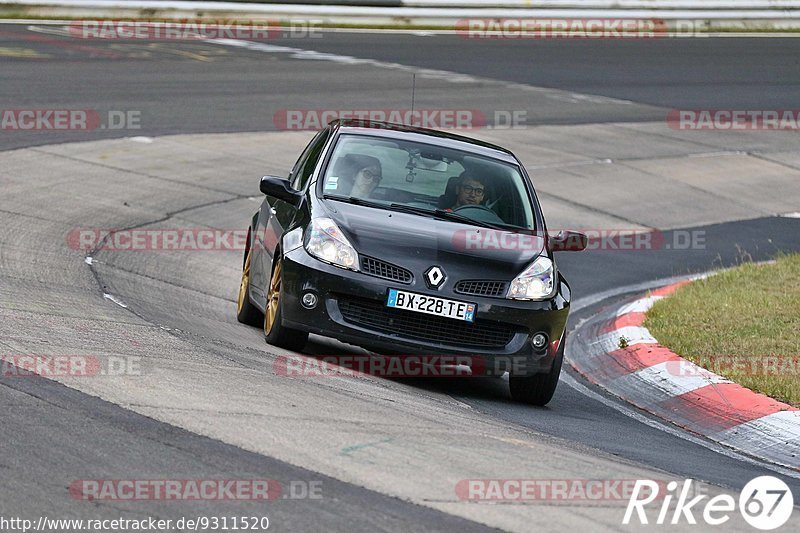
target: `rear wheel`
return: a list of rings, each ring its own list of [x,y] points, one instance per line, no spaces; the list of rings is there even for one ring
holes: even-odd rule
[[[552,398],[557,387],[560,373],[563,361],[564,349],[566,342],[566,334],[560,345],[551,369],[549,372],[538,373],[530,376],[514,376],[513,374],[509,376],[509,387],[512,398],[516,401],[533,405],[542,406],[546,405]]]
[[[259,309],[252,304],[249,297],[249,288],[251,265],[251,252],[248,248],[245,257],[237,302],[237,319],[239,322],[253,326],[259,326],[263,321],[263,316]]]
[[[278,251],[276,251],[272,276],[271,276],[265,309],[263,325],[266,340],[269,344],[294,351],[300,351],[306,343],[308,338],[308,332],[293,329],[285,327],[281,324],[282,320],[281,300],[282,296],[282,262]]]

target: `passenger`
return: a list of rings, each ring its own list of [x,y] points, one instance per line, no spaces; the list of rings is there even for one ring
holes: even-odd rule
[[[353,185],[350,192],[350,196],[362,198],[369,198],[382,179],[382,169],[380,161],[376,158],[371,156],[358,155],[353,158],[355,163],[354,167],[356,171],[353,178]]]

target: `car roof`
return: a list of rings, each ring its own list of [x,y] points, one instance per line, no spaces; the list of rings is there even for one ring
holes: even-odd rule
[[[328,125],[344,133],[375,136],[401,140],[420,142],[483,155],[515,164],[520,164],[511,151],[497,145],[460,135],[441,131],[401,124],[360,119],[336,119]]]

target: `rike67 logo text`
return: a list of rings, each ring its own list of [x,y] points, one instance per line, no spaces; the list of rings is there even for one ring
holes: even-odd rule
[[[622,523],[627,525],[636,520],[643,525],[653,523],[659,525],[668,524],[675,525],[683,523],[693,525],[698,524],[699,517],[707,525],[717,526],[725,524],[736,510],[737,503],[733,496],[726,494],[721,494],[710,498],[706,495],[699,495],[692,498],[692,479],[686,479],[681,486],[675,481],[668,482],[665,495],[657,482],[649,480],[637,480],[627,506]],[[756,529],[763,530],[773,530],[785,524],[792,514],[794,502],[791,490],[782,480],[771,476],[760,476],[747,483],[740,493],[738,500],[739,511],[746,522]],[[649,515],[645,507],[657,500],[660,500],[657,516]]]

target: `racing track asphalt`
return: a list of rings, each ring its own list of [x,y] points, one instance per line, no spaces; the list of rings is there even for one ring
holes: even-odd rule
[[[403,103],[409,87],[367,65],[358,79],[336,79],[336,63],[265,57],[253,52],[225,48],[224,60],[198,60],[192,56],[211,57],[213,47],[181,44],[141,51],[139,58],[129,58],[132,50],[106,43],[90,45],[117,56],[57,45],[17,26],[1,26],[2,47],[39,51],[40,59],[5,58],[0,78],[0,108],[43,107],[81,107],[141,109],[147,120],[139,135],[185,132],[270,130],[273,112],[284,108],[386,107],[377,91],[391,78],[390,96]],[[796,40],[712,40],[614,43],[513,43],[510,47],[484,46],[447,37],[370,36],[361,34],[326,35],[308,48],[457,71],[521,83],[551,84],[559,89],[633,99],[638,103],[598,102],[552,104],[536,123],[558,123],[663,119],[663,112],[651,105],[725,108],[734,106],[791,108],[790,95],[798,89]],[[38,487],[62,484],[91,465],[97,474],[151,463],[153,472],[174,471],[196,478],[216,471],[304,480],[309,474],[292,466],[169,426],[59,385],[4,381],[5,426],[20,429],[2,442],[2,458],[24,474],[4,485],[17,496],[3,499],[3,514],[35,514],[42,504]],[[500,381],[413,383],[422,393],[430,391],[450,396],[501,422],[531,429],[678,475],[704,480],[735,489],[765,470],[761,467],[729,457],[641,423],[563,383],[548,408],[533,409],[511,403]],[[580,297],[627,285],[737,263],[737,244],[757,259],[767,258],[778,249],[800,250],[799,220],[771,217],[704,227],[709,247],[704,251],[592,252],[591,257],[564,253],[558,260]],[[306,515],[308,522],[299,522],[297,508],[287,506],[278,511],[278,521],[308,530],[322,523],[362,529],[435,528],[448,529],[473,527],[471,523],[342,482],[329,481],[338,497]],[[475,107],[474,99],[486,96],[454,91],[452,86],[430,78],[417,84],[419,104]],[[163,308],[164,298],[148,292],[135,295],[136,312],[161,324],[172,314],[171,327],[188,332],[197,327],[175,309]],[[131,134],[97,131],[93,135],[41,133],[0,136],[1,149]],[[593,65],[615,63],[619,68],[578,69],[587,80],[558,74],[561,65],[582,60]],[[659,58],[688,58],[686,69],[660,66]],[[504,101],[502,109],[533,109],[531,102]],[[482,100],[483,109],[498,109],[495,96]],[[416,40],[443,42],[423,52]],[[712,68],[727,68],[731,76],[714,77]],[[115,272],[104,272],[107,279],[125,285]],[[541,59],[534,71],[526,67],[533,55]],[[787,479],[795,493],[800,493],[800,482]],[[575,320],[592,312],[591,306],[576,313]],[[31,223],[47,214],[31,213]],[[199,505],[188,510],[202,512],[210,508]],[[163,274],[158,268],[149,273],[157,279]],[[670,76],[652,75],[666,68]],[[96,505],[98,512],[116,511]],[[632,76],[646,79],[638,86]]]
[[[417,76],[415,102],[416,109],[479,109],[492,121],[496,110],[526,111],[526,125],[653,121],[662,121],[670,108],[769,109],[795,109],[800,76],[800,38],[657,39],[592,41],[582,40],[467,40],[454,35],[427,36],[324,32],[320,38],[266,40],[269,46],[310,50],[549,88],[567,93],[550,99],[546,90],[498,97],[498,93],[444,82],[434,74]],[[36,32],[27,30],[25,25],[0,25],[0,59],[10,67],[0,71],[0,100],[12,107],[55,106],[98,110],[119,109],[141,111],[141,135],[275,130],[274,113],[287,109],[408,109],[411,104],[411,70],[376,71],[367,64],[355,74],[342,75],[342,63],[293,58],[207,43],[66,40],[52,26],[35,25]],[[65,141],[58,133],[0,135],[0,149]],[[90,134],[70,133],[69,140],[128,136],[127,131],[107,130]],[[580,93],[580,99],[563,98],[572,92]]]

